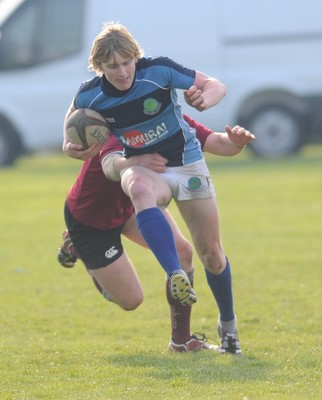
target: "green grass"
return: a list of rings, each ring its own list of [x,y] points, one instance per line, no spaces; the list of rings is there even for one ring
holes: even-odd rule
[[[322,185],[322,147],[307,147],[299,156],[273,161],[254,159],[246,152],[232,159],[208,157],[208,163],[215,182],[221,218],[222,240],[232,265],[236,308],[239,320],[239,331],[244,354],[241,358],[206,353],[186,354],[169,354],[166,349],[170,334],[168,308],[164,294],[164,274],[149,252],[125,241],[125,246],[137,268],[145,290],[145,303],[136,311],[124,312],[98,295],[80,262],[74,270],[63,270],[55,260],[64,226],[63,205],[67,190],[74,180],[80,163],[57,154],[40,157],[27,157],[20,160],[14,168],[0,170],[0,227],[0,275],[1,279],[0,294],[0,399],[94,399],[202,399],[321,399],[321,347]],[[196,272],[195,286],[200,299],[193,308],[192,331],[205,332],[211,338],[216,338],[217,310],[207,285],[202,267],[195,256]],[[170,206],[184,232],[188,234],[174,206]]]

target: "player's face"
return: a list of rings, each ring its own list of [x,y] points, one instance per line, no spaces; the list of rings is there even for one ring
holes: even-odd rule
[[[105,76],[108,81],[118,90],[123,91],[128,90],[131,86],[134,79],[135,73],[135,59],[127,59],[123,57],[118,53],[114,53],[113,57],[108,60],[107,62],[102,64],[102,68]]]

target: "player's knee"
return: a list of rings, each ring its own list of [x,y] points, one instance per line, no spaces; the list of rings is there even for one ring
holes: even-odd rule
[[[119,306],[125,311],[132,311],[138,308],[142,303],[144,299],[144,298],[143,294],[138,295],[125,299],[119,302]]]
[[[149,184],[147,180],[137,174],[135,174],[129,178],[126,184],[126,191],[132,200],[133,201],[140,198],[145,196],[148,194],[152,193],[152,189]]]
[[[206,269],[210,272],[216,275],[217,275],[221,274],[224,270],[226,265],[226,263],[220,263],[213,265],[209,265],[209,263],[206,267]]]
[[[203,255],[203,263],[206,269],[210,272],[214,274],[220,274],[224,271],[226,264],[226,259],[224,253],[221,248],[217,246],[216,248],[210,249]]]

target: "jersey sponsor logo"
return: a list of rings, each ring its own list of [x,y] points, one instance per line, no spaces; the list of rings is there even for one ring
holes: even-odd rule
[[[109,259],[110,259],[116,255],[116,253],[117,255],[119,251],[114,247],[116,246],[113,246],[105,252],[105,257]]]
[[[161,103],[159,103],[156,99],[152,98],[149,98],[144,101],[143,105],[144,111],[143,109],[144,114],[149,115],[154,115],[158,113],[161,107]]]
[[[151,129],[147,132],[143,132],[136,130],[129,131],[119,138],[124,144],[126,146],[134,148],[138,148],[142,147],[146,145],[150,145],[157,141],[161,138],[168,133],[168,130],[165,123],[163,122],[154,129]]]
[[[200,178],[198,177],[190,177],[188,181],[188,186],[191,192],[192,191],[197,191],[201,189],[202,183]]]

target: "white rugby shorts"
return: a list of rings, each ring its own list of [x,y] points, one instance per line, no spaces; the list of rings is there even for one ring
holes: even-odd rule
[[[160,174],[166,181],[172,192],[173,198],[179,201],[197,199],[205,199],[215,197],[215,190],[208,168],[204,159],[202,159],[194,163],[183,166],[175,167],[168,167],[165,172]]]

